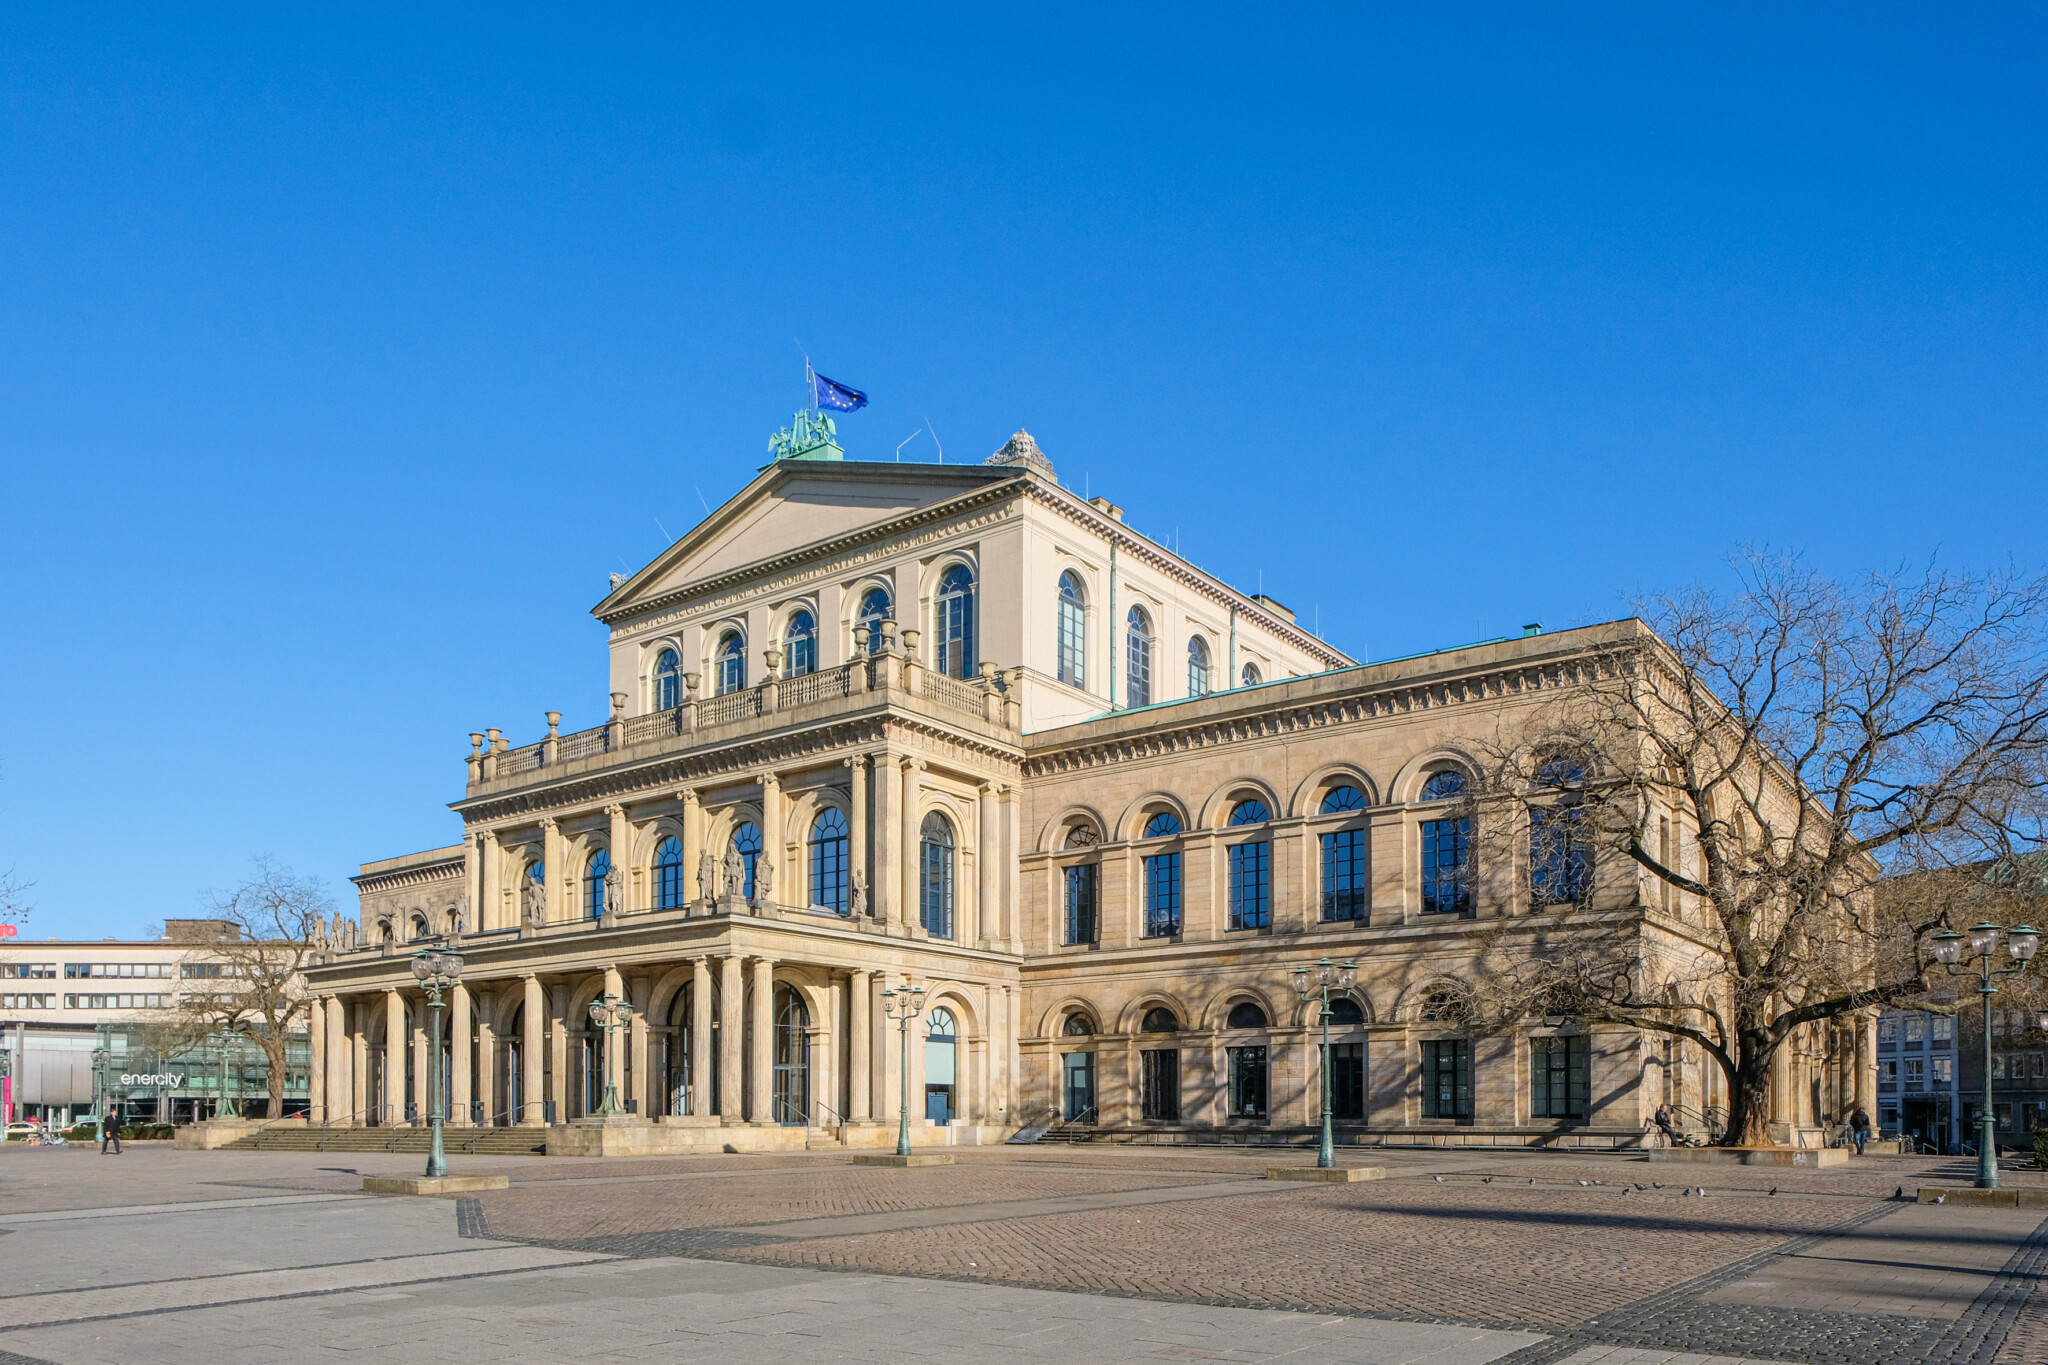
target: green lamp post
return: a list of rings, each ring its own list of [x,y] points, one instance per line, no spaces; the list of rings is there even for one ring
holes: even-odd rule
[[[1992,1021],[1991,998],[1998,993],[1995,978],[2024,971],[2039,948],[2039,932],[2024,924],[2006,932],[1987,921],[1972,927],[1966,936],[1950,929],[1933,936],[1932,954],[1951,976],[1966,976],[1974,972],[1979,976],[1983,1018],[1983,1087],[1979,1124],[1980,1132],[1976,1188],[1999,1189],[1992,1082]],[[2014,965],[1997,969],[1991,965],[2002,931]],[[1959,966],[1963,961],[1966,955],[1977,960],[1973,966]]]
[[[1332,990],[1342,992],[1348,989],[1355,978],[1355,964],[1349,961],[1339,964],[1326,957],[1316,963],[1312,973],[1308,966],[1294,968],[1293,978],[1296,991],[1303,1004],[1320,1001],[1321,1041],[1321,1132],[1317,1166],[1326,1169],[1334,1168],[1333,1113],[1330,1063],[1329,1022],[1331,1018],[1330,999]]]
[[[901,1093],[898,1142],[896,1152],[900,1156],[911,1156],[908,1122],[908,1106],[910,1083],[908,1063],[908,1030],[911,1023],[922,1013],[925,991],[921,986],[907,985],[899,988],[885,989],[882,993],[885,1017],[898,1024],[901,1041],[900,1087]]]
[[[442,996],[459,982],[464,958],[458,948],[433,946],[424,948],[413,956],[412,972],[427,994],[431,1021],[431,1059],[428,1071],[428,1088],[430,1148],[425,1174],[431,1179],[447,1176],[443,1130],[444,1097],[442,1093],[442,1011],[445,1007]]]

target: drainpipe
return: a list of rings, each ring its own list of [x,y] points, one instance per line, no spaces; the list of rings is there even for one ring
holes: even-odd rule
[[[1107,629],[1105,636],[1109,710],[1116,710],[1116,672],[1117,652],[1116,638],[1119,622],[1116,610],[1116,567],[1117,543],[1112,534],[1109,565],[1109,592]]]
[[[1236,663],[1237,631],[1237,609],[1233,603],[1230,608],[1229,629],[1228,669],[1227,676],[1230,680],[1225,690],[1237,687],[1239,683],[1238,667]]]

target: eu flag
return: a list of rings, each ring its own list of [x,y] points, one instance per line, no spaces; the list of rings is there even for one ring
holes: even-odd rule
[[[868,402],[868,397],[864,392],[839,384],[812,370],[813,403],[815,408],[850,412],[864,407]]]

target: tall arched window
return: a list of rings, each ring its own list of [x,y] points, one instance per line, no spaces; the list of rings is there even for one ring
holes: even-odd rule
[[[714,662],[715,693],[721,695],[739,691],[746,686],[745,646],[742,638],[736,631],[727,631],[720,638]]]
[[[925,815],[921,827],[920,850],[920,891],[921,921],[926,932],[933,937],[951,939],[954,934],[954,837],[950,822],[937,811]]]
[[[934,667],[947,675],[962,679],[974,678],[977,668],[974,609],[974,580],[966,565],[955,565],[942,576],[936,601],[936,645]]]
[[[680,909],[686,904],[687,894],[684,877],[684,858],[682,844],[678,838],[671,836],[662,841],[656,852],[657,909]]]
[[[1187,677],[1188,693],[1190,697],[1206,696],[1210,690],[1210,651],[1206,640],[1198,635],[1191,638],[1188,645],[1188,673]]]
[[[817,666],[816,618],[807,610],[798,610],[790,617],[785,634],[784,649],[784,670],[786,676],[795,677],[814,672]]]
[[[1367,913],[1367,861],[1365,855],[1365,829],[1355,820],[1343,828],[1320,833],[1322,874],[1322,919],[1327,922],[1364,920]],[[1320,803],[1319,811],[1323,816],[1354,814],[1365,810],[1365,797],[1358,787],[1346,784],[1330,787]]]
[[[664,649],[658,656],[654,672],[654,706],[657,711],[672,709],[680,704],[681,696],[680,661],[674,650]]]
[[[809,1012],[801,994],[792,987],[782,986],[776,990],[774,1003],[773,1072],[772,1102],[774,1122],[786,1126],[805,1126],[809,1120]]]
[[[926,1117],[933,1125],[949,1124],[957,1115],[957,1080],[958,1022],[952,1011],[942,1006],[932,1008],[927,1022],[925,1047]]]
[[[744,822],[735,830],[731,839],[731,847],[742,859],[744,880],[743,895],[745,900],[752,903],[755,893],[755,876],[759,857],[763,847],[761,832],[758,826],[751,822]]]
[[[1246,662],[1241,669],[1240,682],[1242,686],[1249,687],[1260,685],[1263,681],[1261,672],[1255,663]]]
[[[1141,607],[1132,607],[1127,616],[1127,692],[1126,703],[1130,708],[1150,705],[1152,698],[1152,635],[1149,619]]]
[[[1271,843],[1266,838],[1230,844],[1228,853],[1229,899],[1229,929],[1268,929],[1271,924]],[[1270,823],[1270,811],[1263,801],[1253,798],[1239,802],[1231,812],[1228,823],[1233,827],[1255,826]]]
[[[1056,671],[1058,680],[1077,687],[1085,686],[1085,605],[1080,578],[1074,571],[1068,570],[1060,576],[1057,613],[1057,648]]]
[[[857,625],[867,626],[869,632],[867,648],[869,654],[879,653],[883,646],[881,623],[892,616],[892,607],[889,592],[879,588],[872,588],[862,595],[856,621]]]
[[[849,824],[844,814],[837,809],[828,807],[820,812],[812,823],[809,841],[810,897],[812,905],[823,907],[841,915],[848,913],[849,871]]]
[[[606,879],[611,869],[611,858],[608,850],[600,849],[591,855],[586,865],[585,894],[587,915],[593,919],[601,918],[605,909]]]

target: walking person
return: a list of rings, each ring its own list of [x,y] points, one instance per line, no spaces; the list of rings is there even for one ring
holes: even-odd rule
[[[1865,1147],[1871,1136],[1871,1120],[1867,1111],[1859,1104],[1853,1112],[1850,1119],[1850,1130],[1857,1157],[1864,1155]]]
[[[110,1121],[103,1115],[101,1123],[102,1142],[101,1155],[109,1154],[109,1143],[113,1154],[121,1154],[122,1148],[120,1129],[120,1119],[116,1117]]]

